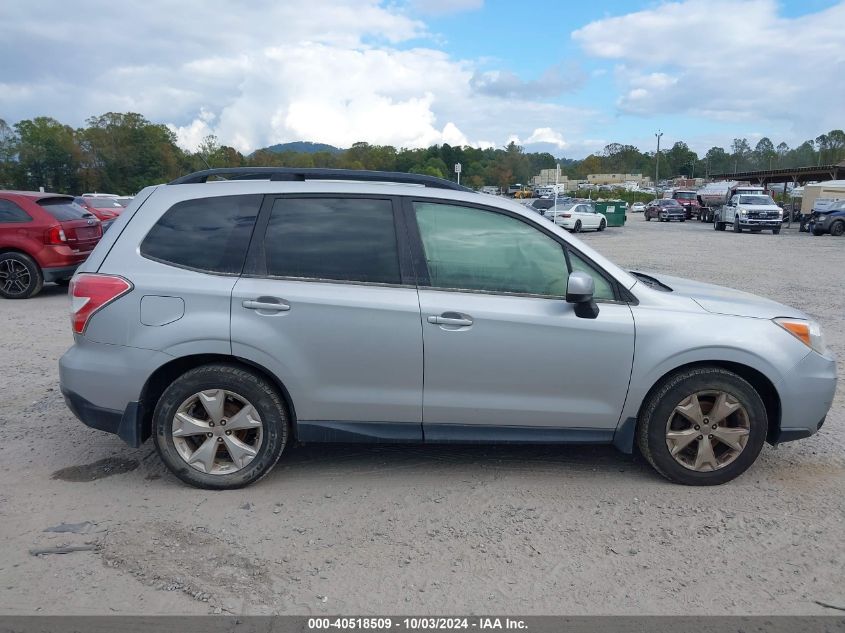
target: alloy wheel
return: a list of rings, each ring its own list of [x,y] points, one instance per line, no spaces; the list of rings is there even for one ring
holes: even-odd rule
[[[721,469],[734,461],[744,450],[750,435],[750,419],[746,408],[731,394],[718,390],[709,390],[694,393],[682,400],[671,413],[666,425],[666,444],[672,457],[685,468],[700,472],[707,472]]]
[[[172,422],[172,439],[180,456],[190,467],[207,474],[220,475],[234,473],[246,467],[256,456],[261,446],[263,437],[263,424],[256,408],[244,397],[228,390],[216,389],[196,393],[185,400],[177,410]]]
[[[24,295],[32,282],[32,277],[28,267],[21,262],[11,258],[0,260],[0,288],[4,292],[10,295]]]

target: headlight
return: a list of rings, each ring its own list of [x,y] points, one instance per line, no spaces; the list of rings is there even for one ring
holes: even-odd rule
[[[747,216],[747,211],[743,209],[740,209],[739,214],[740,212],[740,216],[744,217]]]
[[[787,331],[813,350],[822,355],[826,354],[827,350],[818,322],[798,319],[780,318],[772,320],[779,326]]]

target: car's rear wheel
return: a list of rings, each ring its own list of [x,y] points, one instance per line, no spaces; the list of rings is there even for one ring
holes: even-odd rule
[[[830,230],[831,235],[836,236],[842,236],[845,231],[845,222],[838,220],[831,225]]]
[[[668,377],[649,396],[640,413],[638,424],[638,445],[641,452],[657,471],[670,480],[687,485],[718,485],[734,479],[750,467],[761,451],[768,429],[766,409],[759,395],[751,385],[737,374],[718,367],[701,367],[682,371]]]
[[[0,255],[0,296],[9,299],[25,299],[36,295],[41,289],[44,283],[42,271],[36,262],[26,254],[18,252],[8,252]]]
[[[193,486],[210,489],[227,489],[240,488],[256,481],[270,472],[285,448],[289,434],[289,425],[284,405],[276,388],[257,374],[233,365],[215,364],[198,367],[187,372],[175,380],[164,392],[158,402],[153,415],[154,441],[161,459],[176,476]]]
[[[582,229],[582,225],[580,220],[576,220],[573,231],[576,233],[580,233]]]

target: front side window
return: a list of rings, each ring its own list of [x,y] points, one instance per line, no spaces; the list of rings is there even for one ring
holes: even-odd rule
[[[496,212],[448,204],[416,202],[414,207],[432,287],[445,289],[530,294],[560,298],[565,296],[569,272],[562,246],[550,237],[525,222]]]
[[[0,199],[0,223],[12,223],[29,222],[32,218],[21,208],[15,203],[10,200]]]
[[[280,198],[274,203],[264,241],[267,273],[273,276],[374,283],[401,284],[397,241],[392,204],[389,200],[354,198]]]
[[[611,283],[592,266],[578,255],[570,250],[569,255],[569,260],[573,271],[581,271],[590,275],[594,281],[594,300],[615,300],[615,295]]]
[[[239,274],[242,270],[249,242],[262,200],[262,195],[243,195],[204,198],[179,202],[166,211],[151,229],[141,244],[141,253],[144,257],[186,268],[215,273]]]

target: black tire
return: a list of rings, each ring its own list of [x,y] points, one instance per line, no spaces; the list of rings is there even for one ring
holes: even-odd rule
[[[776,235],[780,234],[781,231],[781,227],[776,227],[778,228],[773,228],[772,231],[773,234]]]
[[[735,373],[716,367],[698,367],[693,369],[682,370],[666,378],[651,392],[641,410],[638,421],[637,438],[639,450],[646,459],[661,475],[674,482],[686,485],[720,485],[738,477],[754,463],[764,444],[768,429],[768,421],[765,407],[759,395],[749,383]],[[703,472],[684,467],[671,454],[666,442],[666,424],[675,407],[692,394],[708,390],[725,391],[742,404],[748,414],[749,432],[746,445],[733,461],[715,470]]]
[[[603,218],[600,222],[600,224],[597,230],[600,231],[604,231],[606,227],[606,222]]]
[[[290,427],[284,403],[275,387],[262,377],[239,366],[222,364],[211,364],[198,367],[181,375],[164,391],[155,408],[153,416],[153,433],[155,446],[162,460],[171,472],[183,481],[195,487],[216,490],[240,488],[255,482],[268,474],[280,458],[290,435]],[[203,473],[187,463],[178,452],[172,434],[173,419],[180,405],[193,395],[202,391],[224,389],[242,396],[256,409],[263,423],[261,443],[254,458],[244,467],[232,473],[220,474]]]
[[[825,233],[824,230],[817,229],[813,229],[812,234],[812,235],[816,236],[820,236],[824,234]]]
[[[739,219],[735,219],[733,223],[733,232],[736,233],[741,233],[742,229],[739,223]]]
[[[9,299],[25,299],[33,297],[41,291],[44,281],[42,271],[36,262],[29,256],[20,252],[7,252],[0,255],[0,296]]]
[[[647,212],[645,215],[645,220],[647,221],[651,221],[651,217]]]
[[[680,222],[682,222],[682,223],[686,221],[686,218],[682,218],[681,217]]]
[[[833,236],[842,236],[845,231],[845,222],[841,221],[842,220],[837,220],[831,225],[830,230],[830,234]]]
[[[573,229],[573,232],[578,233],[580,233],[582,229],[582,225],[580,220],[576,220],[576,222]]]

